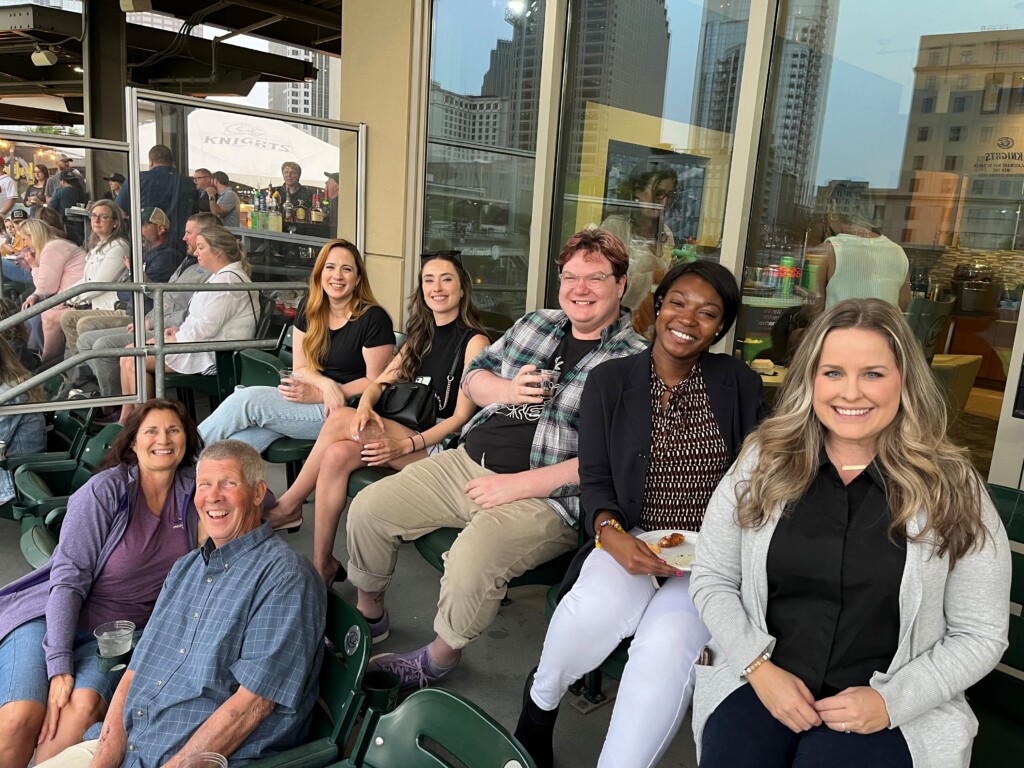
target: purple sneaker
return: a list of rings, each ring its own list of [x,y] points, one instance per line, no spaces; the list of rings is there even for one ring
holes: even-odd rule
[[[382,642],[388,638],[390,633],[390,626],[389,615],[386,609],[383,614],[378,620],[366,620],[369,626],[373,645]]]
[[[425,646],[414,651],[403,654],[381,654],[370,659],[368,671],[384,671],[396,674],[400,679],[400,690],[406,690],[414,688],[425,688],[439,680],[452,670],[455,665],[436,673],[431,667],[429,659],[429,646]]]

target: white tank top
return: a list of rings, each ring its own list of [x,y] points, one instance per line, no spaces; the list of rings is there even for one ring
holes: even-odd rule
[[[901,247],[884,236],[870,238],[844,234],[839,234],[827,239],[835,254],[835,271],[829,280],[826,289],[826,309],[830,309],[841,301],[851,298],[879,298],[899,307],[899,293],[907,278],[909,263],[906,255]]]

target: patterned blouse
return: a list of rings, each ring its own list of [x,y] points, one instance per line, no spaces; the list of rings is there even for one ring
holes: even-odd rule
[[[652,358],[651,381],[652,419],[652,442],[639,527],[649,531],[665,529],[699,531],[712,493],[731,464],[731,459],[714,417],[698,362],[687,378],[670,388],[655,373]],[[662,404],[666,391],[669,395],[667,406]]]

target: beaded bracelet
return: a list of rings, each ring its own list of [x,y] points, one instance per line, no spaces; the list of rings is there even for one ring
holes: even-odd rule
[[[761,666],[770,659],[770,653],[766,651],[759,656],[747,667],[743,671],[741,676],[745,678],[748,677]]]
[[[595,548],[602,549],[601,538],[602,529],[610,526],[614,529],[620,532],[625,533],[625,532],[620,523],[613,518],[611,518],[598,524],[595,534]]]

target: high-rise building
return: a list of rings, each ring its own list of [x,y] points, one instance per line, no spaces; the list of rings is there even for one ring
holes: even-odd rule
[[[886,211],[886,233],[908,244],[959,246],[974,248],[1017,248],[1024,232],[1020,222],[1024,199],[1024,36],[1024,29],[999,28],[975,32],[921,36],[915,69],[914,85],[898,189],[892,192]]]
[[[268,88],[269,109],[299,115],[307,115],[320,118],[329,118],[331,113],[331,57],[325,54],[302,48],[271,43],[269,47],[270,53],[312,62],[317,69],[317,79],[311,82],[271,83]],[[324,141],[329,140],[327,128],[295,123],[295,126]]]
[[[496,46],[490,52],[489,68],[484,75],[480,95],[511,98],[514,63],[512,40],[500,39],[496,41]]]
[[[665,0],[589,0],[579,6],[579,21],[576,27],[575,58],[573,66],[575,87],[571,93],[571,110],[581,116],[589,102],[660,117],[663,111],[670,35]],[[537,2],[530,2],[518,13],[508,11],[505,18],[513,28],[511,47],[513,61],[512,100],[512,147],[533,150],[536,139],[544,13]],[[569,136],[570,171],[578,172],[581,163],[587,163],[582,148],[581,120],[572,119],[573,134]]]
[[[763,140],[766,145],[762,166],[772,177],[758,206],[762,215],[773,220],[787,217],[786,205],[809,209],[813,206],[816,192],[816,173],[826,106],[826,101],[840,0],[792,0],[784,29],[779,30],[777,65],[772,70]],[[702,22],[702,31],[693,101],[692,123],[731,135],[735,125],[739,78],[743,60],[751,0],[706,0]]]

